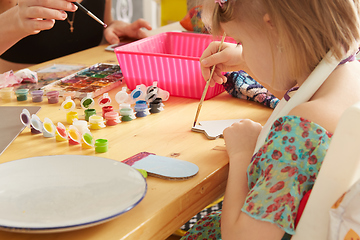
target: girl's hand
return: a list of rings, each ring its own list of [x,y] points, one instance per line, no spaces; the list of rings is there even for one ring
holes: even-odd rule
[[[77,8],[74,4],[70,3],[76,0],[18,0],[18,6],[14,6],[17,8],[16,14],[16,18],[19,29],[20,30],[24,31],[26,35],[37,34],[42,30],[46,30],[50,29],[54,26],[55,20],[64,20],[68,17],[65,11],[69,11],[73,12],[77,10]]]
[[[250,162],[254,151],[256,144],[257,139],[259,134],[262,129],[262,125],[261,124],[248,119],[244,119],[237,123],[232,124],[232,126],[226,128],[223,132],[224,139],[230,161],[234,159],[244,158],[246,155]]]
[[[214,86],[216,83],[221,84],[226,82],[226,77],[221,72],[236,71],[241,70],[245,64],[242,58],[242,46],[236,44],[224,42],[222,45],[220,52],[218,52],[220,42],[215,41],[210,43],[209,45],[204,51],[200,59],[202,75],[206,81],[210,78],[210,74],[211,72],[212,66],[216,65],[212,79],[210,79],[210,86]]]
[[[141,29],[145,27],[148,31],[152,29],[149,23],[143,19],[139,19],[134,22],[130,24],[122,21],[114,21],[104,30],[104,34],[105,38],[109,44],[115,44],[120,42],[120,37],[126,37],[138,39],[144,38],[148,36],[146,32]]]

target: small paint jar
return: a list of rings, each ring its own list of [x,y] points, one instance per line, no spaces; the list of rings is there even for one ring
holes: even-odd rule
[[[105,117],[105,115],[106,113],[114,111],[113,106],[107,105],[109,106],[106,106],[102,107],[102,113],[104,119]]]
[[[108,126],[112,126],[116,125],[121,122],[120,119],[119,113],[114,111],[109,112],[105,113],[105,118],[107,127]]]
[[[32,135],[33,134],[38,134],[42,133],[42,123],[40,119],[37,115],[33,114],[30,120],[30,126]]]
[[[74,91],[65,91],[62,95],[62,96],[65,101],[68,96],[72,98],[70,99],[74,99],[76,94],[76,92]]]
[[[86,109],[85,111],[84,109],[85,116],[85,120],[88,121],[89,121],[90,116],[96,115],[96,109]]]
[[[81,133],[79,134],[82,134],[89,131],[88,126],[88,122],[84,120],[79,120],[75,119],[73,122],[73,126]]]
[[[82,148],[89,149],[94,147],[95,142],[93,137],[91,133],[90,132],[86,132],[82,135],[82,139],[81,143]]]
[[[76,145],[80,144],[81,140],[81,136],[79,132],[74,126],[70,126],[68,131],[69,139],[68,138],[69,142],[69,145]]]
[[[136,118],[135,116],[132,108],[124,108],[120,110],[121,120],[122,122],[126,121],[130,121]]]
[[[57,124],[55,135],[56,141],[64,141],[68,140],[68,135],[67,131],[65,127],[62,123],[58,122],[58,126]]]
[[[71,111],[67,113],[66,116],[66,120],[68,124],[73,124],[74,120],[78,120],[78,113],[74,111]]]
[[[134,109],[136,113],[136,117],[147,117],[145,116],[149,115],[149,111],[146,101],[140,100],[138,101],[137,101],[135,106]]]
[[[163,110],[163,106],[162,99],[160,98],[156,98],[152,103],[151,101],[149,105],[150,107],[150,113],[158,113],[162,111]]]
[[[98,103],[100,106],[107,106],[111,104],[111,99],[108,94],[109,93],[104,93],[102,97],[99,98]]]
[[[17,98],[17,101],[25,101],[27,100],[27,96],[29,91],[29,89],[17,89],[16,91],[15,89],[15,94]]]
[[[103,153],[108,151],[108,140],[106,139],[96,139],[95,142],[95,151],[99,153]]]
[[[90,115],[89,121],[90,129],[98,130],[105,127],[104,121],[103,117],[95,115],[91,116]]]
[[[116,101],[119,105],[124,103],[128,101],[129,99],[129,94],[127,92],[127,87],[122,87],[122,90],[118,92],[115,96],[115,99]]]
[[[43,92],[44,94],[43,90],[35,90],[31,92],[32,100],[32,102],[42,102],[43,100]]]
[[[46,93],[46,95],[48,99],[48,103],[50,104],[54,104],[59,102],[59,91],[50,91]]]
[[[93,115],[96,115],[96,111],[93,107],[95,104],[95,102],[93,98],[91,93],[87,93],[87,95],[82,98],[80,102],[80,106],[84,109],[85,119],[87,121],[89,121],[89,117]]]
[[[23,109],[20,115],[20,119],[21,121],[24,125],[25,126],[30,128],[30,121],[31,117],[29,116],[31,116],[29,111],[27,109]]]
[[[0,89],[0,96],[2,100],[7,101],[11,101],[13,97],[13,87],[7,87]]]
[[[48,138],[55,137],[55,125],[53,123],[49,118],[45,118],[43,124],[43,136]]]

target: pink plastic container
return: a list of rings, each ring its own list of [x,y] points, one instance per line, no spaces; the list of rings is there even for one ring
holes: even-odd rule
[[[157,86],[169,92],[171,96],[176,96],[199,99],[201,98],[206,83],[203,78],[201,72],[199,59],[206,48],[214,39],[211,35],[203,34],[176,32],[165,32],[116,48],[115,52],[126,83],[128,88],[132,91],[138,84],[152,85],[154,81],[157,81]],[[216,84],[216,87],[209,87],[205,99],[211,98],[223,92],[224,90],[223,86]],[[225,41],[234,42],[230,37]]]

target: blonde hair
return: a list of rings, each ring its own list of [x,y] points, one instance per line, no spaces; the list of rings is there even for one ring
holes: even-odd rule
[[[344,51],[353,53],[359,48],[360,32],[360,0],[229,0],[220,7],[219,4],[214,4],[213,0],[209,0],[210,4],[205,4],[204,12],[211,10],[212,15],[212,19],[207,21],[205,15],[205,23],[210,23],[211,31],[215,36],[223,32],[219,23],[225,23],[234,20],[240,21],[247,19],[254,23],[255,26],[261,22],[264,14],[268,13],[273,25],[277,31],[280,40],[279,44],[284,52],[289,63],[290,71],[295,78],[300,76],[305,71],[311,72],[330,49],[339,61],[343,58]]]

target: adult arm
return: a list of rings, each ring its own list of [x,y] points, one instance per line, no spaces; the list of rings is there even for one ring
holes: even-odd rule
[[[56,20],[62,20],[66,19],[67,15],[65,11],[76,11],[77,7],[70,2],[74,0],[19,0],[18,4],[1,13],[0,16],[0,55],[14,44],[26,36],[39,33],[40,31],[52,28]]]
[[[113,20],[111,12],[112,0],[106,0],[105,12],[104,19],[105,23],[109,26],[104,30],[104,36],[107,42],[111,44],[115,44],[120,42],[120,37],[127,37],[137,39],[145,38],[149,35],[141,29],[144,28],[150,30],[152,29],[149,23],[143,19],[139,19],[131,23],[127,23],[123,21]]]

